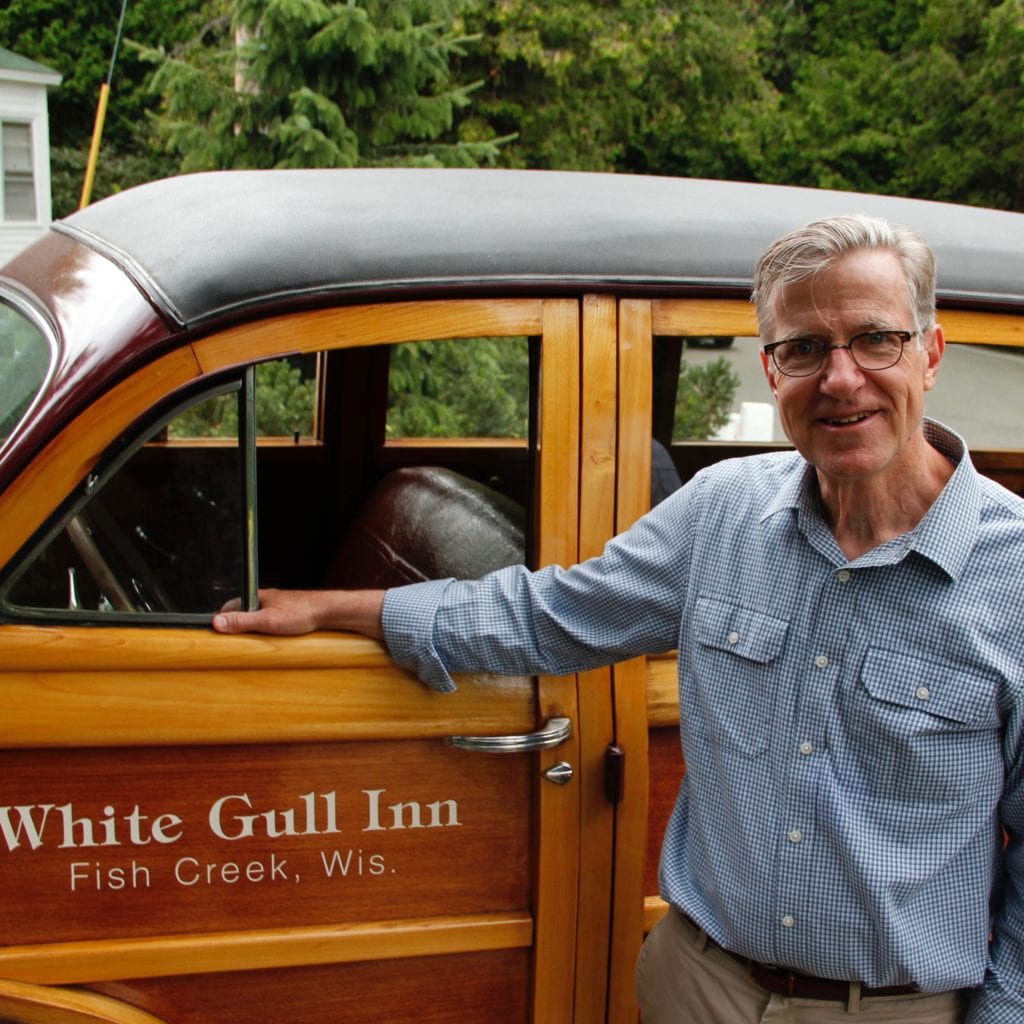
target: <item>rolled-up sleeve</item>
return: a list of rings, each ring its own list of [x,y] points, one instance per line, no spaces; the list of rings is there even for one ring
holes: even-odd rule
[[[449,579],[421,583],[388,590],[385,595],[382,616],[385,643],[391,656],[399,665],[412,671],[425,683],[439,692],[454,692],[457,686],[437,652],[433,644],[434,622],[438,607],[446,590],[454,581]]]
[[[565,674],[605,665],[627,657],[671,649],[678,641],[681,583],[686,578],[688,535],[692,533],[682,491],[609,544],[601,556],[567,569],[554,565],[532,572],[522,565],[501,569],[475,581],[432,581],[389,590],[385,597],[382,621],[386,646],[397,663],[440,692],[454,691],[453,673],[486,672],[508,675]]]

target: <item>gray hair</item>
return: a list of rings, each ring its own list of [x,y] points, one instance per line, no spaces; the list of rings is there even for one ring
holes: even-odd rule
[[[779,288],[806,280],[828,269],[847,253],[859,249],[889,250],[897,256],[904,272],[916,329],[920,331],[935,325],[935,305],[936,270],[934,256],[929,246],[917,232],[905,227],[894,226],[883,219],[860,214],[855,214],[816,221],[786,235],[771,245],[761,257],[756,267],[752,294],[762,338],[769,339],[772,323],[772,305]]]

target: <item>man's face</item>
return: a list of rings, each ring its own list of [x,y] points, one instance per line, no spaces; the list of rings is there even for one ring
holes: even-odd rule
[[[795,378],[780,374],[768,356],[762,355],[766,375],[776,397],[781,423],[794,446],[823,476],[837,481],[863,479],[890,472],[897,478],[914,470],[926,447],[920,429],[924,411],[924,393],[933,386],[944,345],[940,327],[934,327],[923,334],[924,351],[919,350],[916,337],[906,343],[901,360],[886,370],[866,371],[857,366],[848,349],[829,351],[821,368],[812,376]],[[773,336],[765,342],[808,336],[843,345],[857,334],[874,329],[915,330],[904,274],[897,257],[889,251],[863,249],[850,252],[817,277],[780,288],[772,303]]]

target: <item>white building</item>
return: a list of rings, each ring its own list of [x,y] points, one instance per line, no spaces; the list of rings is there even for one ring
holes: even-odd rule
[[[0,199],[0,267],[44,232],[52,219],[49,147],[48,89],[60,84],[62,76],[51,69],[5,49],[0,48]]]

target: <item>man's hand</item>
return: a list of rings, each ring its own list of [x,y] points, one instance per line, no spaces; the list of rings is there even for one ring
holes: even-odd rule
[[[298,635],[319,630],[345,630],[358,632],[375,639],[382,639],[381,615],[384,591],[310,591],[265,589],[259,592],[260,608],[251,612],[241,612],[238,598],[228,602],[213,619],[212,624],[216,631],[224,633],[256,632],[279,635]]]

